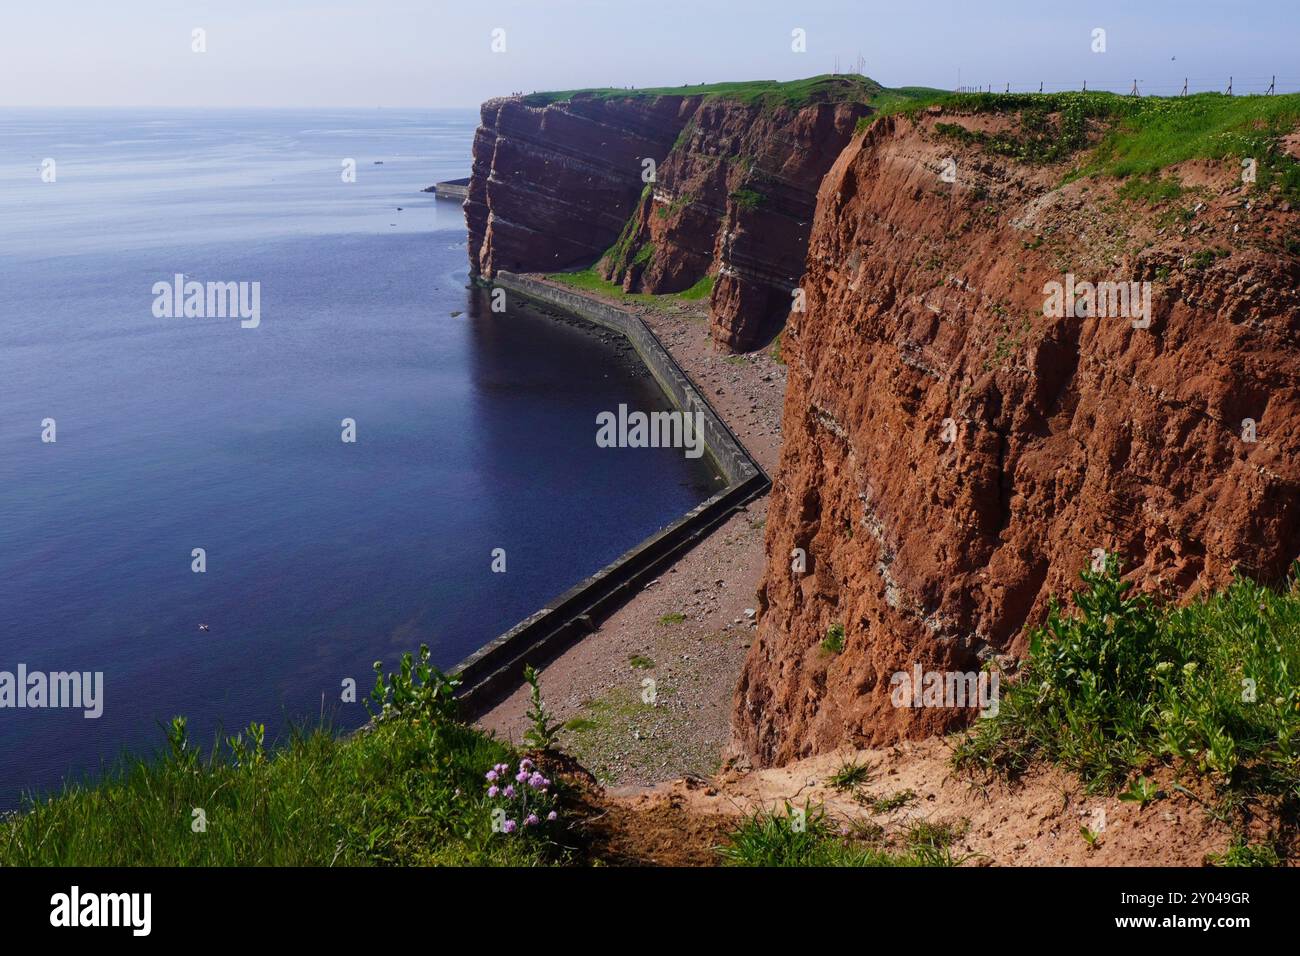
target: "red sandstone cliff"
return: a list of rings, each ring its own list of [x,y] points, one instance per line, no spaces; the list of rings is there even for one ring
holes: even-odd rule
[[[681,97],[646,97],[615,100],[577,95],[571,101],[533,108],[520,97],[497,98],[484,103],[473,146],[473,166],[465,207],[471,273],[491,277],[499,268],[511,271],[552,271],[593,262],[615,241],[642,189],[642,158],[662,161],[696,104]]]
[[[711,275],[715,280],[711,302],[714,340],[739,351],[763,345],[782,327],[803,268],[818,183],[851,136],[858,118],[872,111],[865,101],[881,87],[861,78],[835,77],[814,80],[803,102],[721,95],[577,94],[566,100],[533,106],[533,96],[502,98],[486,102],[474,144],[472,176],[466,205],[471,273],[490,277],[496,270],[547,271],[590,265],[610,250],[602,271],[629,291],[678,292]],[[654,182],[643,182],[646,158],[655,161]]]
[[[712,330],[715,341],[736,350],[751,350],[769,341],[784,324],[803,270],[818,185],[852,134],[858,118],[871,111],[862,103],[818,103],[798,109],[747,106],[719,99],[702,103],[659,169],[656,182],[644,194],[611,256],[602,264],[604,274],[628,290],[658,294],[683,291],[705,276],[716,277],[711,301]]]
[[[761,622],[734,703],[736,745],[760,763],[780,763],[848,743],[879,744],[945,729],[968,718],[969,711],[894,708],[889,677],[896,671],[974,669],[987,655],[1023,652],[1024,626],[1042,621],[1050,595],[1068,595],[1095,547],[1116,553],[1140,585],[1182,596],[1224,583],[1234,569],[1275,579],[1300,550],[1300,275],[1300,220],[1276,194],[1242,188],[1235,160],[1186,164],[1175,172],[1198,190],[1181,219],[1117,197],[1113,181],[1083,179],[1061,186],[1063,167],[1028,166],[937,134],[938,122],[996,131],[1008,118],[931,114],[916,119],[886,118],[853,139],[822,182],[805,273],[807,312],[792,314],[783,345],[789,364],[782,457],[768,520],[769,565],[760,593]],[[1083,280],[1152,282],[1151,328],[1139,330],[1126,318],[1048,318],[1043,287],[1068,272]],[[832,623],[845,626],[844,650],[837,654],[819,647]],[[791,571],[791,551],[807,551],[806,574]],[[955,183],[940,176],[948,157],[958,162]],[[1255,442],[1243,440],[1243,420],[1256,422]]]

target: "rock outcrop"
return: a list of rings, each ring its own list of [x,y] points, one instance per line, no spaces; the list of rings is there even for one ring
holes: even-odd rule
[[[737,351],[757,348],[772,338],[784,323],[803,269],[817,188],[881,87],[863,78],[829,77],[807,81],[799,97],[773,95],[581,93],[551,103],[533,96],[498,98],[485,103],[473,150],[473,171],[466,205],[471,273],[491,277],[499,268],[515,272],[552,271],[593,264],[609,251],[600,269],[629,292],[676,293],[711,278],[712,333],[718,342]]]
[[[915,119],[886,116],[852,140],[821,184],[805,273],[806,312],[792,314],[782,345],[789,364],[782,457],[767,522],[769,567],[760,590],[760,624],[734,702],[735,745],[759,764],[781,763],[848,744],[879,745],[952,728],[974,716],[969,709],[895,707],[890,677],[899,671],[974,671],[990,656],[1022,654],[1026,627],[1043,621],[1051,596],[1067,596],[1098,548],[1115,555],[1139,586],[1183,598],[1223,584],[1235,570],[1275,581],[1300,551],[1300,222],[1278,193],[1242,186],[1237,161],[1187,163],[1174,171],[1194,190],[1182,202],[1153,208],[1118,194],[1113,180],[1079,179],[1062,186],[1066,166],[1029,166],[988,149],[952,127],[997,132],[1014,121],[997,115],[943,116],[935,108]],[[1052,316],[1047,283],[1069,281],[1148,282],[1153,297],[1149,327],[1126,315]]]

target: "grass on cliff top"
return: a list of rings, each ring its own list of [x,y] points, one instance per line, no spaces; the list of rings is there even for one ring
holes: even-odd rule
[[[854,74],[824,74],[808,78],[789,81],[761,80],[635,89],[625,88],[598,88],[532,93],[521,98],[526,105],[540,106],[569,101],[578,96],[596,99],[630,99],[663,96],[703,96],[770,108],[780,107],[797,108],[817,102],[861,102],[873,105],[907,102],[918,96],[931,96],[939,91],[915,87],[892,89],[886,88],[870,78]]]
[[[1208,777],[1227,804],[1269,795],[1294,808],[1300,805],[1300,580],[1279,591],[1239,578],[1223,591],[1179,608],[1161,606],[1148,597],[1133,594],[1120,578],[1116,560],[1110,556],[1103,571],[1083,573],[1084,588],[1075,594],[1076,613],[1069,616],[1053,605],[1046,625],[1031,634],[1028,658],[1015,681],[1002,682],[997,716],[981,720],[955,753],[956,765],[1017,774],[1042,759],[1077,773],[1093,792],[1113,792],[1125,786],[1144,799],[1151,796],[1141,774],[1159,766]]]
[[[1055,162],[1070,158],[1087,146],[1090,120],[1111,123],[1101,141],[1078,157],[1066,181],[1083,176],[1154,176],[1167,167],[1195,159],[1255,158],[1258,164],[1258,187],[1267,188],[1275,179],[1289,195],[1300,192],[1300,164],[1281,150],[1278,140],[1300,124],[1300,94],[1232,97],[1212,92],[1182,97],[1134,97],[1103,92],[1043,94],[949,94],[916,98],[881,109],[883,113],[898,112],[912,115],[935,103],[954,113],[1017,113],[1022,118],[1018,132],[991,136],[982,133],[950,131],[999,153],[1032,162]],[[1049,114],[1057,114],[1057,122],[1049,123]]]
[[[434,671],[412,670],[408,654],[401,672],[389,676],[388,708],[369,730],[342,739],[322,729],[294,733],[282,748],[264,749],[260,727],[202,756],[187,737],[183,720],[177,719],[168,733],[169,749],[151,759],[125,758],[97,784],[68,784],[62,793],[38,801],[0,823],[0,865],[121,866],[535,865],[561,858],[555,846],[537,831],[511,835],[493,831],[493,803],[485,794],[484,773],[493,766],[516,757],[506,745],[454,719],[448,684]]]

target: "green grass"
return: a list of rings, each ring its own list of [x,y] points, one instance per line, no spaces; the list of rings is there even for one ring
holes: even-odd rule
[[[549,274],[547,278],[552,281],[584,291],[606,295],[630,303],[652,305],[667,304],[661,301],[669,297],[652,295],[641,293],[627,293],[617,284],[604,279],[593,266],[581,271]]]
[[[955,128],[959,123],[936,123],[937,133],[1029,162],[1056,162],[1075,158],[1074,168],[1066,175],[1066,181],[1083,176],[1154,177],[1167,168],[1186,161],[1254,158],[1258,162],[1256,186],[1265,190],[1276,182],[1289,197],[1300,197],[1300,164],[1281,150],[1278,140],[1300,123],[1300,94],[1236,97],[1211,92],[1176,98],[1130,97],[1104,92],[1045,94],[946,94],[914,97],[883,108],[881,112],[914,115],[934,103],[953,113],[1014,113],[1019,115],[1018,128],[1009,133],[991,134]],[[1090,146],[1089,128],[1094,121],[1108,126],[1099,142]]]
[[[889,795],[868,800],[867,805],[874,814],[885,814],[904,807],[916,801],[916,795],[913,789],[905,789]]]
[[[1135,773],[1161,765],[1209,778],[1226,801],[1271,795],[1294,807],[1300,799],[1300,584],[1276,591],[1239,577],[1225,590],[1181,608],[1160,606],[1120,580],[1117,562],[1111,556],[1102,572],[1083,572],[1084,587],[1073,596],[1077,612],[1069,616],[1053,605],[1046,625],[1031,633],[1028,658],[1017,681],[1003,683],[998,716],[981,721],[956,750],[956,765],[1017,774],[1038,758],[1077,772],[1091,792],[1115,792]]]
[[[854,759],[850,758],[843,763],[827,780],[828,785],[841,792],[851,792],[864,785],[871,779],[872,769],[869,765],[858,762]]]
[[[774,341],[770,351],[770,355],[773,360],[779,364],[785,365],[786,361],[784,357],[782,345],[783,344],[784,328],[778,334]]]
[[[637,258],[646,249],[645,245],[639,248],[634,247],[639,231],[639,215],[634,211],[625,222],[620,234],[613,245],[602,255],[601,260],[611,265],[619,275],[623,274],[634,261],[642,261]],[[654,186],[648,182],[644,186],[636,208],[639,209],[651,196]],[[650,246],[650,254],[653,255],[653,246]]]
[[[710,298],[714,287],[715,277],[711,275],[706,275],[685,290],[677,294],[678,298],[690,301],[697,301]]]
[[[735,190],[730,193],[730,198],[733,199],[738,207],[745,210],[752,210],[756,208],[764,202],[766,198],[762,193],[747,187],[743,187]]]
[[[1140,99],[1118,110],[1119,123],[1080,167],[1081,175],[1104,173],[1114,176],[1150,176],[1174,164],[1196,159],[1255,158],[1259,164],[1257,186],[1264,189],[1278,176],[1285,191],[1294,193],[1300,184],[1300,164],[1281,153],[1276,138],[1292,130],[1300,120],[1300,93],[1280,96],[1229,97],[1218,94],[1201,94],[1177,99]]]
[[[656,665],[653,659],[643,655],[636,654],[629,657],[629,665],[634,669],[654,669]]]
[[[31,801],[23,811],[0,824],[0,865],[125,866],[531,865],[557,859],[556,847],[535,836],[514,836],[493,832],[492,805],[485,792],[484,773],[515,756],[508,746],[452,718],[448,686],[435,671],[421,671],[427,660],[413,665],[417,678],[394,696],[391,688],[403,686],[400,673],[392,683],[384,714],[369,730],[342,739],[322,728],[292,733],[280,748],[264,748],[259,726],[202,754],[188,741],[183,720],[177,719],[168,733],[168,748],[151,759],[126,757],[98,783],[70,783],[57,795]],[[207,829],[197,833],[196,809],[202,810]],[[422,688],[418,678],[422,673],[430,677]]]
[[[827,74],[791,81],[762,80],[730,82],[674,87],[654,87],[631,90],[619,88],[595,88],[534,93],[523,96],[522,101],[531,107],[570,101],[579,96],[598,100],[631,99],[660,96],[701,96],[713,99],[723,99],[766,108],[782,107],[796,109],[817,102],[838,102],[849,101],[892,106],[923,96],[932,96],[939,92],[928,88],[909,87],[889,89],[866,77],[846,74],[834,75]]]
[[[761,812],[744,819],[730,836],[730,843],[718,850],[727,865],[762,867],[871,867],[956,866],[963,861],[953,857],[949,846],[955,831],[943,827],[915,826],[907,834],[902,849],[893,849],[841,835],[828,821],[821,807],[804,807],[801,812],[787,803],[785,813]]]
[[[1209,267],[1219,258],[1226,258],[1231,255],[1230,251],[1221,247],[1200,249],[1188,258],[1187,264],[1189,269],[1202,270]]]
[[[659,219],[666,219],[677,214],[693,203],[695,197],[690,193],[683,193],[678,195],[665,205],[661,203],[655,206],[655,213]]]
[[[671,612],[665,614],[660,617],[658,623],[661,625],[667,626],[679,624],[686,620],[686,615],[679,612]]]
[[[846,633],[843,623],[833,623],[828,627],[826,635],[820,645],[823,651],[834,654],[839,654],[844,650]]]
[[[1175,176],[1162,177],[1153,174],[1144,176],[1134,176],[1127,179],[1117,192],[1120,197],[1127,200],[1140,202],[1150,206],[1179,199],[1185,190],[1180,180]]]
[[[1018,324],[1001,308],[995,306],[994,312],[1000,316],[1000,328],[991,353],[981,365],[984,370],[1003,367],[1007,361],[1018,354],[1025,338],[1031,329],[1031,321],[1027,316],[1022,318]]]
[[[1220,867],[1276,867],[1281,865],[1282,861],[1275,849],[1267,844],[1252,844],[1239,839],[1231,845],[1228,850],[1221,854],[1208,854],[1205,861],[1208,865]]]
[[[605,295],[625,303],[651,306],[660,309],[674,309],[688,305],[695,309],[695,304],[712,293],[713,277],[706,277],[681,293],[651,294],[626,292],[617,284],[604,279],[593,266],[581,271],[547,274],[549,280],[583,291]]]
[[[549,280],[583,290],[621,296],[626,295],[620,286],[603,278],[596,272],[594,266],[580,271],[557,273],[546,275]]]

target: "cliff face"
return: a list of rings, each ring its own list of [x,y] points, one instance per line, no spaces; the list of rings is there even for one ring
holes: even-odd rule
[[[852,134],[857,119],[872,110],[864,101],[881,87],[869,81],[839,77],[814,79],[804,101],[718,95],[618,95],[579,93],[566,100],[536,105],[532,96],[493,99],[484,105],[474,144],[472,174],[466,206],[471,273],[490,277],[497,271],[549,271],[592,264],[609,250],[601,272],[631,292],[679,292],[710,276],[714,278],[711,303],[713,338],[738,351],[761,346],[781,328],[802,272],[818,184]],[[654,182],[643,182],[644,160],[655,160]]]
[[[818,103],[798,109],[751,106],[715,99],[699,106],[658,171],[656,182],[644,192],[613,253],[602,264],[603,274],[627,290],[657,294],[683,291],[706,276],[716,277],[710,302],[714,340],[734,350],[753,350],[772,338],[784,323],[803,269],[818,185],[852,134],[857,119],[871,111],[862,103]]]
[[[1140,586],[1184,597],[1225,583],[1234,567],[1259,578],[1277,578],[1300,549],[1300,278],[1298,217],[1276,197],[1243,191],[1235,161],[1189,163],[1175,171],[1195,190],[1177,217],[1118,196],[1109,181],[1081,180],[1062,186],[1063,167],[1026,166],[949,134],[939,123],[996,133],[1010,121],[987,116],[945,117],[933,110],[917,119],[885,118],[850,143],[821,184],[804,280],[808,311],[792,314],[782,346],[789,365],[782,457],[768,519],[768,569],[759,593],[760,625],[734,701],[736,745],[760,763],[778,763],[850,743],[877,745],[950,728],[971,718],[970,710],[895,708],[889,678],[900,670],[975,670],[990,655],[1023,653],[1024,625],[1042,622],[1051,595],[1066,596],[1098,547],[1115,554]],[[1151,327],[1135,328],[1129,318],[1045,316],[1045,283],[1066,281],[1068,272],[1078,281],[1147,281],[1152,294]],[[835,623],[846,631],[842,653],[820,647]],[[806,571],[792,571],[792,550],[806,552]],[[955,183],[941,176],[949,157],[956,160]]]
[[[473,165],[465,208],[471,273],[490,277],[497,271],[550,271],[591,263],[615,241],[642,189],[641,174],[643,158],[662,161],[696,104],[680,97],[646,97],[622,100],[583,97],[543,107],[530,107],[519,97],[492,99],[483,105],[473,147]]]

